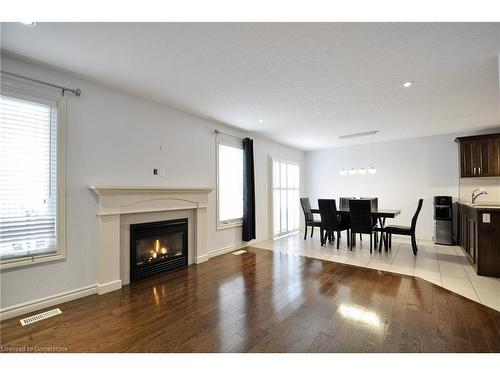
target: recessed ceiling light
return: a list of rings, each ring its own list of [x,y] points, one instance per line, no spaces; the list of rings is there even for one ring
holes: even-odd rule
[[[32,22],[20,22],[23,24],[28,26],[32,26],[33,27],[37,25],[36,22],[30,21]]]
[[[404,83],[403,86],[403,87],[407,88],[411,87],[414,83],[413,81],[408,81]]]
[[[263,123],[264,121],[264,119],[263,118],[259,118],[258,121],[259,123]]]

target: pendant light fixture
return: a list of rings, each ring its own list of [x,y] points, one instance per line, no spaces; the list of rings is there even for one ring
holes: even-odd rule
[[[360,156],[361,160],[360,165],[362,166],[358,169],[357,173],[361,175],[362,175],[366,174],[366,170],[364,167],[364,147],[365,147],[362,143],[361,145]]]
[[[369,168],[369,172],[370,174],[374,174],[376,173],[376,169],[373,164],[373,134],[371,134],[370,146],[371,160],[371,167]]]
[[[377,170],[374,166],[373,161],[373,135],[378,133],[378,131],[368,131],[370,132],[365,132],[339,136],[339,138],[342,142],[343,167],[339,172],[340,175],[347,175],[345,174],[353,175],[357,174],[364,175],[368,172],[370,174],[375,174]],[[359,168],[356,169],[353,165],[355,164],[354,158],[352,154],[356,150],[353,150],[352,138],[363,137],[365,136],[370,136],[370,168],[366,169],[364,165],[365,165],[365,153],[364,153],[366,145],[360,144],[360,149],[357,155]],[[344,140],[349,138],[349,155],[350,163],[352,167],[347,169],[345,167],[345,155]]]
[[[347,171],[344,166],[345,164],[345,152],[344,141],[345,140],[341,139],[341,155],[342,163],[343,167],[342,168],[339,172],[340,175],[345,176],[347,173]]]
[[[353,150],[352,139],[350,139],[350,160],[351,165],[353,165]],[[356,174],[356,169],[353,167],[351,167],[350,171],[349,169],[349,174],[352,175]]]

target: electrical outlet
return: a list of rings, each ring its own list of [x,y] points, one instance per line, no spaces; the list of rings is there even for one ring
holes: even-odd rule
[[[159,171],[159,176],[161,177],[165,177],[166,172],[165,168],[160,168]]]
[[[482,216],[482,222],[485,223],[491,223],[491,218],[489,213],[483,213]]]
[[[153,171],[153,175],[157,176],[158,174],[158,168],[154,168]]]

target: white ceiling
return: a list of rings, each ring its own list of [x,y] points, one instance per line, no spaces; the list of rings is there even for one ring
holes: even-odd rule
[[[325,148],[339,144],[337,136],[373,130],[381,130],[376,140],[387,140],[493,127],[500,124],[498,55],[500,51],[500,23],[314,23],[152,23],[148,24],[118,23],[42,23],[32,27],[16,23],[3,23],[2,28],[2,49],[81,74],[104,84],[236,127],[258,133],[265,137],[305,150]],[[416,82],[412,88],[404,89],[401,84],[409,80]]]

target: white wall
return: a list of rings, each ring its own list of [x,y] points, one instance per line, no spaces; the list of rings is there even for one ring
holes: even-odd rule
[[[69,94],[67,99],[67,260],[1,271],[1,309],[10,306],[95,284],[96,280],[96,251],[97,245],[96,200],[88,189],[89,185],[147,185],[216,187],[214,128],[238,135],[236,131],[173,109],[112,90],[76,76],[43,66],[31,64],[3,55],[0,66],[4,70],[71,87],[82,88],[82,96],[77,98]],[[302,165],[305,153],[261,139],[254,139],[256,183],[257,239],[265,239],[269,237],[268,182],[268,158],[272,156],[294,161]],[[216,200],[214,191],[209,197],[208,250],[212,251],[241,243],[241,227],[216,231]],[[166,167],[166,177],[156,177],[152,175],[152,167]],[[159,145],[166,145],[166,152],[159,152]]]
[[[311,205],[317,206],[316,199],[321,198],[338,198],[342,196],[367,197],[378,197],[380,208],[401,208],[401,215],[387,223],[409,225],[420,197],[425,200],[417,226],[417,235],[427,237],[433,236],[433,195],[450,195],[457,201],[459,176],[458,161],[458,148],[454,140],[456,136],[451,134],[378,143],[373,144],[373,162],[378,172],[373,175],[339,175],[339,171],[343,166],[342,159],[349,159],[349,149],[337,148],[306,153],[305,164],[305,191],[311,199]],[[359,155],[360,147],[356,146],[354,155]],[[351,168],[350,162],[346,162],[344,167]],[[370,167],[367,162],[364,167]]]

